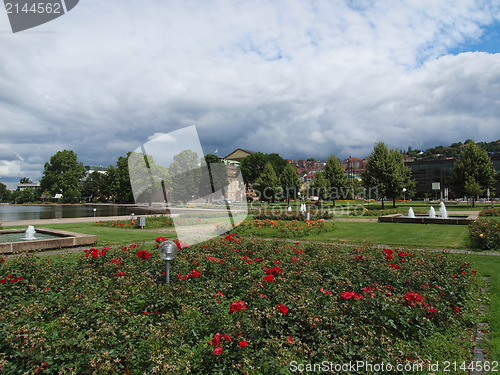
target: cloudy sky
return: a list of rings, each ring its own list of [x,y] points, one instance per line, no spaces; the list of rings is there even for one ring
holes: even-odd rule
[[[157,133],[165,133],[196,124],[204,152],[224,156],[236,148],[279,153],[285,158],[367,156],[377,140],[400,149],[410,147],[422,149],[464,140],[489,141],[500,139],[500,1],[420,0],[407,1],[333,0],[327,1],[281,0],[174,1],[82,0],[73,10],[56,20],[26,31],[12,33],[5,9],[0,7],[0,182],[16,182],[24,175],[37,182],[49,157],[62,149],[74,150],[83,164],[110,165]]]

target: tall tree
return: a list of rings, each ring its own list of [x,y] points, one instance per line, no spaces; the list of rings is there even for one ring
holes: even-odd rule
[[[185,150],[174,156],[173,161],[170,165],[168,170],[172,181],[172,196],[174,201],[181,201],[185,203],[195,197],[199,195],[200,188],[200,184],[202,176],[201,170],[197,153],[190,150]]]
[[[406,188],[410,196],[414,188],[415,183],[411,177],[411,170],[404,165],[404,161],[401,153],[397,150],[389,150],[383,142],[379,142],[375,146],[367,161],[366,171],[362,175],[364,187],[369,191],[370,197],[374,189],[378,197],[382,202],[382,208],[384,208],[384,199],[389,198],[393,200],[393,206],[395,206],[395,199],[403,196],[403,188]]]
[[[290,199],[296,199],[301,186],[300,179],[296,168],[289,164],[283,169],[283,171],[280,176],[280,181],[283,194],[289,205]]]
[[[268,162],[266,163],[260,176],[255,183],[254,187],[260,194],[260,199],[264,201],[274,201],[276,197],[280,193],[281,189],[280,182],[272,165]]]
[[[327,160],[324,170],[324,175],[326,180],[330,198],[335,206],[335,200],[347,194],[350,188],[350,184],[347,176],[341,164],[339,159],[332,154]]]
[[[76,153],[70,150],[62,150],[64,151],[59,151],[51,157],[50,162],[45,163],[43,176],[40,182],[41,190],[43,191],[47,190],[53,195],[59,193],[66,197],[71,203],[77,202],[79,198],[81,190],[81,185],[80,181],[85,175],[85,168],[81,162],[78,162]]]
[[[310,186],[310,193],[313,195],[318,196],[320,200],[326,200],[328,197],[328,182],[325,177],[324,173],[320,171],[318,171],[315,175],[313,180]]]
[[[132,152],[128,152],[126,157],[120,156],[117,161],[116,165],[117,177],[117,190],[116,194],[118,202],[129,203],[133,203],[134,200],[131,186],[130,179],[128,163],[128,159],[131,153]]]
[[[83,184],[82,191],[82,198],[86,201],[97,201],[100,197],[102,187],[101,186],[102,181],[101,180],[101,174],[97,171],[93,171],[87,178]]]
[[[25,177],[24,177],[20,179],[20,184],[29,184],[33,182],[29,179],[31,178]]]
[[[248,156],[244,159],[242,161],[240,165],[240,169],[241,169],[244,182],[247,186],[256,182],[260,175],[267,161],[266,155],[261,152],[257,152]]]
[[[2,183],[0,183],[0,201],[5,201],[10,200],[11,196],[11,194],[10,190],[8,190],[6,185]]]
[[[475,197],[480,194],[485,192],[488,188],[492,188],[495,181],[495,170],[491,159],[486,150],[477,145],[474,141],[468,140],[462,150],[453,167],[451,176],[449,181],[455,194],[459,197],[463,195],[472,198],[472,207],[475,203]]]
[[[266,159],[273,167],[277,175],[280,176],[285,168],[285,167],[289,165],[288,161],[282,157],[277,153],[271,153],[266,155]]]
[[[134,197],[136,203],[147,203],[167,201],[167,195],[171,188],[171,182],[167,168],[162,165],[157,164],[152,155],[144,155],[141,153],[132,152],[127,155],[128,161],[128,173],[130,176],[130,184],[133,190]]]
[[[217,193],[217,198],[226,193],[228,186],[228,176],[227,169],[221,158],[213,154],[206,154],[202,161],[202,178],[200,186],[200,195],[206,197],[208,203],[208,196],[211,199],[215,197],[213,193]],[[207,187],[207,181],[211,182]]]
[[[389,152],[390,157],[388,167],[391,173],[391,177],[387,184],[387,189],[385,195],[393,201],[393,207],[396,207],[396,199],[400,198],[404,195],[402,190],[406,188],[405,195],[413,196],[416,184],[412,177],[411,168],[404,165],[404,161],[403,154],[399,151],[395,149],[391,149]]]
[[[240,169],[241,169],[244,182],[247,185],[256,182],[263,170],[266,163],[270,163],[272,165],[275,172],[279,177],[284,169],[289,163],[277,153],[265,154],[258,152],[248,156],[241,162]]]
[[[112,164],[107,169],[105,174],[101,178],[101,188],[100,192],[101,200],[108,201],[112,200],[113,202],[115,201],[118,188],[118,173],[116,169]]]

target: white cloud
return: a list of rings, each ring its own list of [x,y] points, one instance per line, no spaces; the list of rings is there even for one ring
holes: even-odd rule
[[[157,134],[196,124],[205,150],[219,149],[221,155],[239,147],[267,152],[278,152],[287,157],[302,156],[326,157],[333,152],[340,157],[366,155],[378,140],[400,148],[408,146],[421,147],[467,139],[488,140],[500,137],[498,128],[499,110],[500,55],[481,53],[447,55],[449,50],[481,38],[484,28],[499,19],[499,6],[496,2],[467,0],[457,1],[311,2],[295,1],[212,2],[188,1],[101,2],[89,0],[80,3],[67,15],[27,33],[1,33],[0,68],[0,130],[2,134],[0,160],[11,161],[12,147],[26,160],[26,170],[43,167],[43,163],[33,158],[49,157],[63,147],[74,150],[85,164],[114,164],[118,156],[124,155]],[[7,18],[0,17],[0,30],[8,30]]]

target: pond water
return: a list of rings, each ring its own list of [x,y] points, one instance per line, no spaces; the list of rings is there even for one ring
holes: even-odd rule
[[[0,243],[17,242],[24,241],[25,233],[23,232],[19,232],[17,233],[0,234]],[[51,235],[52,234],[40,233],[36,232],[34,240],[39,240],[56,238],[60,238],[59,236]]]
[[[96,209],[95,216],[113,216],[128,215],[137,210],[135,207],[111,205],[0,205],[0,221],[28,220],[33,219],[75,218],[82,217],[90,217],[94,216],[94,208]]]

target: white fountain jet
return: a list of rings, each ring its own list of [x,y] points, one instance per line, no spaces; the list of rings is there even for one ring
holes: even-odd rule
[[[34,226],[30,225],[25,232],[25,237],[22,239],[27,240],[32,240],[36,239],[35,236],[35,231]]]
[[[447,219],[446,218],[448,217],[447,212],[447,210],[445,206],[444,202],[440,202],[440,207],[439,211],[441,218]]]
[[[414,208],[410,207],[408,213],[408,217],[411,218],[415,218],[415,214],[413,209]]]
[[[435,218],[436,216],[435,210],[433,206],[431,206],[429,211],[428,213],[430,218]]]

